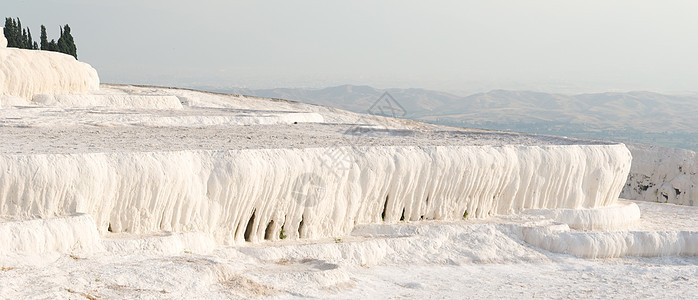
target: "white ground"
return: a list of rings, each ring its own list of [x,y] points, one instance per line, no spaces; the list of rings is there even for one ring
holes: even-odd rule
[[[361,228],[351,236],[302,242],[280,242],[209,249],[197,254],[184,250],[162,253],[174,248],[165,241],[166,237],[150,237],[150,245],[158,244],[153,240],[162,240],[161,247],[153,246],[150,251],[102,252],[85,255],[52,254],[39,257],[5,257],[0,274],[0,296],[8,298],[197,298],[201,299],[262,297],[283,298],[313,297],[324,298],[503,298],[694,298],[698,293],[698,258],[673,256],[652,258],[632,257],[605,259],[587,259],[549,252],[528,245],[516,234],[515,225],[530,217],[506,217],[445,223],[437,222],[421,222],[402,225],[369,225]],[[647,217],[642,220],[642,226],[653,227],[662,220],[670,222],[677,217],[694,221],[667,224],[686,230],[696,230],[697,208],[666,204],[638,203]],[[105,239],[105,243],[124,243],[123,237]]]
[[[606,298],[694,298],[698,293],[698,209],[691,207],[652,203],[614,202],[629,168],[629,154],[622,145],[549,137],[455,129],[402,120],[360,115],[328,108],[284,101],[145,87],[103,86],[84,108],[84,96],[41,96],[26,100],[0,95],[0,254],[0,298],[246,298],[250,297],[387,298]],[[366,212],[360,222],[304,219],[307,228],[316,230],[316,238],[298,239],[300,224],[288,225],[288,239],[279,240],[279,223],[267,242],[263,222],[250,234],[259,236],[255,243],[244,242],[241,231],[233,238],[223,239],[220,230],[244,229],[251,213],[224,201],[218,212],[236,212],[235,221],[201,218],[200,211],[215,215],[208,205],[167,204],[169,190],[202,191],[188,181],[167,181],[178,168],[189,170],[191,160],[204,166],[191,173],[208,175],[206,167],[228,160],[206,160],[235,150],[236,161],[215,175],[234,174],[245,153],[304,153],[358,145],[353,154],[371,163],[363,164],[361,190],[371,186],[377,199],[385,199],[385,192],[394,194],[393,206],[385,205],[385,223],[380,218],[380,209],[366,197],[351,201],[369,201],[355,212]],[[429,175],[414,179],[407,175],[429,172],[372,163],[383,154],[393,158],[398,153],[407,167],[417,160],[459,162],[460,156],[479,158],[466,166],[481,176],[460,182],[450,180],[458,166],[444,165]],[[227,193],[252,193],[273,213],[281,203],[270,191],[282,184],[270,184],[254,193],[242,188]],[[371,172],[404,174],[392,183],[392,190],[383,192]],[[112,199],[133,198],[134,202],[114,202],[94,196],[111,189],[132,191]],[[154,179],[169,189],[144,192],[138,182]],[[97,158],[113,172],[103,176],[88,158]],[[297,164],[278,164],[289,174],[316,161]],[[482,210],[468,209],[470,217],[463,219],[460,203],[471,203]],[[563,177],[547,171],[572,161]],[[255,175],[268,166],[254,163],[245,171]],[[451,201],[454,195],[473,195],[473,202]],[[414,197],[413,212],[405,210],[406,223],[398,217]],[[358,194],[336,182],[337,190],[347,191],[347,199]],[[203,181],[207,191],[217,191],[216,181]],[[150,159],[167,168],[143,168]],[[433,195],[430,207],[421,202],[424,195]],[[166,207],[168,214],[151,213],[160,206]],[[432,183],[437,176],[445,176],[444,184]],[[515,163],[506,160],[528,152]],[[186,155],[190,161],[168,159]],[[134,167],[115,168],[135,161]],[[223,188],[220,199],[229,199]],[[152,196],[152,203],[138,200]]]

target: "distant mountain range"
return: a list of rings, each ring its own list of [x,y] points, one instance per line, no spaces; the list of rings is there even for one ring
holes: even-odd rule
[[[344,85],[320,89],[283,88],[254,90],[245,89],[209,90],[213,91],[284,99],[335,107],[356,112],[366,112],[386,90],[406,111],[405,118],[456,126],[503,130],[615,140],[698,150],[698,97],[667,95],[649,92],[605,93],[570,95],[522,91],[495,90],[463,97],[444,92],[421,89],[388,89],[382,90],[367,86]]]

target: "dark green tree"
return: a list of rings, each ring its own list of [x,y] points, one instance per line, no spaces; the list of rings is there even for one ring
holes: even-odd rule
[[[28,28],[24,30],[21,26],[21,21],[18,17],[16,20],[11,18],[6,18],[3,33],[8,41],[7,44],[8,47],[21,48],[27,48],[31,49],[31,43],[29,43]]]
[[[41,25],[40,45],[41,50],[49,51],[48,50],[48,45],[49,45],[46,32],[46,27],[43,25]]]
[[[26,29],[22,29],[21,43],[21,47],[19,48],[26,49],[27,49],[27,45],[28,41],[27,31]]]
[[[67,23],[62,30],[65,47],[66,52],[62,52],[73,56],[77,59],[77,48],[74,42],[74,38],[71,34],[71,29]]]
[[[8,47],[11,37],[12,27],[12,23],[10,18],[5,18],[5,23],[3,29],[3,34],[5,37],[8,43]]]
[[[48,47],[48,51],[58,51],[58,47],[55,40],[53,39],[49,42]]]
[[[8,47],[12,47],[19,48],[21,45],[21,29],[17,27],[17,22],[13,18],[11,28],[12,30],[10,34],[12,35],[8,37]]]
[[[60,27],[60,33],[59,38],[57,41],[57,47],[58,47],[57,51],[63,53],[67,53],[67,46],[63,29],[64,28]]]
[[[61,27],[59,27],[60,35],[57,41],[53,38],[49,43],[45,26],[41,24],[41,30],[40,43],[35,42],[28,27],[26,29],[22,28],[21,21],[20,19],[6,18],[3,32],[8,42],[8,47],[28,49],[39,49],[47,51],[52,51],[59,52],[71,55],[77,59],[77,48],[72,35],[70,26],[67,24]]]
[[[17,21],[14,25],[15,34],[14,37],[15,43],[15,47],[19,48],[23,48],[22,30],[21,23],[20,19],[18,18],[17,17]]]
[[[27,28],[27,36],[28,36],[26,44],[26,49],[34,49],[33,44],[34,46],[34,41],[33,41],[31,33],[29,28]]]
[[[15,29],[16,25],[16,21],[14,19],[10,18],[6,18],[6,21],[4,27],[4,32],[3,32],[7,40],[7,46],[10,47],[17,47],[16,31]]]

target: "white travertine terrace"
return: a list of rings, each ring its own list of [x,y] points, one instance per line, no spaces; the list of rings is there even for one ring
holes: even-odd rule
[[[590,208],[607,206],[615,203],[630,166],[631,155],[622,144],[613,145],[534,146],[478,147],[467,146],[417,147],[383,147],[349,150],[354,159],[353,168],[338,175],[321,163],[327,149],[258,149],[231,151],[191,151],[136,153],[90,153],[63,155],[0,155],[0,164],[6,172],[0,175],[0,214],[23,218],[56,216],[80,212],[92,215],[100,231],[151,233],[163,231],[212,233],[220,243],[249,240],[278,239],[281,228],[291,237],[314,238],[349,234],[356,224],[426,219],[447,220],[460,219],[467,210],[469,216],[483,218],[489,215],[514,213],[526,208]],[[297,193],[303,189],[306,174],[322,177],[324,190],[316,199],[307,199]]]
[[[557,224],[543,227],[531,227],[523,228],[523,240],[530,244],[554,252],[590,258],[614,258],[626,256],[654,257],[659,256],[698,256],[698,232],[694,231],[616,231],[594,232],[572,232],[567,224]]]
[[[70,94],[91,92],[99,89],[99,78],[96,70],[89,65],[78,61],[72,56],[56,52],[0,47],[0,95],[7,95],[19,97],[29,100],[36,94]]]
[[[162,245],[178,245],[181,250],[198,243],[223,245],[270,240],[309,238],[314,239],[349,235],[358,225],[432,220],[455,221],[466,216],[477,219],[523,213],[556,221],[578,230],[602,230],[626,227],[639,219],[637,206],[616,202],[630,170],[632,155],[623,144],[450,128],[399,120],[357,115],[328,108],[283,101],[149,87],[113,86],[97,91],[99,80],[93,68],[63,54],[0,48],[2,119],[0,126],[0,220],[8,220],[0,230],[10,241],[3,250],[12,252],[78,251],[85,248],[127,252],[131,248],[146,249],[149,243],[96,241],[94,237],[121,234],[152,236],[173,232]],[[347,168],[338,168],[339,161],[327,162],[328,154],[340,152]],[[27,230],[38,228],[34,239]],[[39,244],[31,251],[32,240]],[[83,228],[91,228],[80,237]]]
[[[103,95],[75,94],[37,94],[32,97],[32,102],[43,105],[76,108],[101,107],[118,108],[153,109],[166,109],[173,110],[182,109],[182,105],[176,96],[168,95],[111,95],[107,94]]]

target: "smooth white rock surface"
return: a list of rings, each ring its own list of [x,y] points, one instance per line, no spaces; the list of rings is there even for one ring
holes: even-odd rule
[[[99,78],[96,70],[86,63],[78,61],[72,56],[56,52],[9,48],[0,48],[0,95],[8,95],[20,97],[30,100],[36,94],[47,94],[84,93],[97,90],[99,86]]]
[[[32,97],[32,102],[43,105],[51,106],[74,107],[72,108],[83,107],[99,107],[122,108],[153,109],[166,109],[173,110],[182,109],[182,105],[176,96],[168,95],[118,95],[114,94],[94,95],[82,94],[84,95],[60,94],[37,94]]]
[[[0,221],[0,256],[12,253],[35,254],[49,252],[71,253],[72,252],[91,252],[101,250],[100,238],[91,216],[87,214],[75,214],[70,216],[54,218],[39,219],[20,221]]]
[[[661,231],[623,231],[601,232],[572,232],[567,224],[558,224],[544,227],[535,226],[523,228],[523,240],[530,244],[557,253],[571,254],[577,256],[591,258],[611,258],[627,256],[653,257],[658,256],[698,256],[698,232],[692,231],[675,231],[671,230]]]
[[[637,204],[627,201],[619,201],[614,204],[605,207],[570,209],[534,209],[525,211],[526,214],[542,216],[560,223],[567,224],[571,229],[588,231],[593,230],[618,230],[630,227],[640,220],[641,214],[640,210]]]

